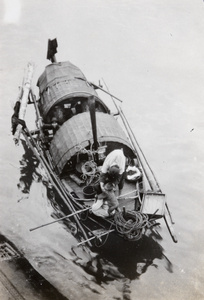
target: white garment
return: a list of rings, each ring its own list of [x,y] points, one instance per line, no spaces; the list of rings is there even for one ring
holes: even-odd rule
[[[125,171],[125,167],[126,159],[124,155],[123,150],[119,149],[115,150],[114,150],[107,155],[107,157],[106,157],[102,167],[102,173],[107,173],[110,167],[117,165],[119,168],[119,173],[120,175]]]

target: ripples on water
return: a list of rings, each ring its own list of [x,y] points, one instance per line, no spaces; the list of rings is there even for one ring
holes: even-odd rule
[[[70,299],[136,299],[199,300],[204,299],[203,284],[203,243],[203,151],[204,147],[203,130],[203,49],[202,40],[203,16],[203,1],[174,1],[163,7],[155,1],[129,1],[127,6],[123,0],[119,2],[116,9],[115,1],[104,2],[90,1],[85,5],[73,1],[54,1],[48,8],[47,1],[36,1],[21,1],[21,9],[16,16],[3,13],[3,5],[1,15],[3,20],[1,39],[1,81],[2,85],[1,96],[1,142],[2,146],[1,165],[1,228],[20,248],[35,268]],[[169,206],[176,222],[175,228],[180,242],[175,246],[162,223],[162,241],[158,235],[146,237],[140,244],[129,244],[112,236],[103,247],[96,248],[75,247],[78,240],[69,233],[74,229],[68,221],[54,224],[30,233],[29,228],[51,221],[62,216],[61,209],[55,202],[56,195],[46,181],[46,176],[28,148],[23,155],[20,164],[20,176],[18,177],[19,166],[11,166],[16,164],[17,151],[10,147],[12,137],[7,134],[12,111],[9,102],[15,102],[17,87],[21,83],[23,69],[31,59],[37,63],[34,85],[45,64],[46,39],[56,37],[60,43],[58,59],[69,59],[81,68],[89,79],[104,77],[113,93],[124,99],[128,117],[135,128],[135,133],[156,174],[161,177],[162,187],[167,194]],[[89,47],[93,36],[96,42],[94,47]],[[18,191],[14,190],[18,183]],[[19,7],[12,4],[12,8]]]
[[[173,268],[172,264],[164,254],[163,249],[159,243],[162,239],[158,231],[154,232],[149,232],[148,235],[138,242],[128,242],[114,235],[108,238],[105,244],[103,239],[101,246],[96,244],[91,249],[85,246],[78,247],[69,245],[70,259],[70,264],[74,263],[76,268],[80,268],[90,275],[91,280],[99,286],[118,282],[120,285],[121,298],[126,299],[131,299],[130,281],[137,280],[151,267],[158,268],[158,260],[163,260],[166,268],[169,273],[173,272]],[[26,143],[22,140],[22,144],[25,151],[20,162],[20,177],[17,185],[19,189],[24,196],[24,201],[26,195],[32,197],[32,191],[31,186],[36,182],[44,186],[46,191],[45,195],[40,195],[45,198],[45,204],[41,208],[48,211],[53,220],[59,219],[70,212],[64,210],[63,205],[59,204],[57,196],[49,182],[48,178],[38,161],[33,155],[32,151],[27,147]],[[56,262],[56,256],[62,260],[67,259],[54,250],[50,249],[48,256],[39,256],[34,259],[41,271],[45,265],[50,266]],[[68,235],[73,234],[76,236],[76,225],[68,219],[60,222],[61,226],[65,229]],[[58,263],[58,275],[60,280],[60,268]],[[60,237],[60,233],[59,236],[54,236],[57,242]],[[157,259],[157,263],[154,263],[155,259]],[[86,284],[89,285],[89,279]]]

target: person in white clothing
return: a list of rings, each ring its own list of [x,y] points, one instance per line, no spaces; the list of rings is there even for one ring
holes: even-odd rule
[[[105,159],[105,160],[102,167],[102,173],[107,173],[110,169],[112,167],[117,166],[119,169],[119,174],[122,175],[125,169],[126,158],[125,157],[123,151],[123,149],[116,149],[109,153]]]
[[[119,195],[120,195],[123,187],[125,178],[124,173],[125,175],[126,158],[123,152],[123,149],[116,149],[109,153],[106,158],[102,166],[101,173],[99,179],[99,184],[94,187],[98,195],[96,203],[94,203],[92,207],[93,211],[97,210],[102,204],[107,202],[109,208],[108,211],[109,215],[114,214],[115,210],[118,210],[119,203],[115,194],[117,184],[119,188]]]
[[[126,163],[126,158],[123,152],[123,149],[116,149],[109,153],[105,159],[104,163],[103,163],[99,180],[100,182],[100,187],[103,193],[104,191],[105,193],[104,187],[106,183],[110,182],[116,185],[118,185],[119,189],[119,194],[120,196],[124,183],[124,175]]]

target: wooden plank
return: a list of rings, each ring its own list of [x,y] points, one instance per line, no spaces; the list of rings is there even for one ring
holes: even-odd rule
[[[153,215],[154,214],[157,216],[164,216],[165,200],[165,196],[164,194],[156,193],[146,193],[144,196],[144,197],[141,208],[141,212],[145,214]],[[156,211],[156,215],[155,213]]]
[[[22,87],[23,91],[22,96],[20,101],[21,103],[18,117],[20,120],[24,120],[25,118],[26,110],[28,101],[28,97],[30,92],[32,79],[33,78],[34,66],[32,63],[28,63],[26,76],[25,76],[23,85]],[[14,141],[16,145],[18,145],[22,129],[22,125],[20,124],[18,124],[14,137]]]

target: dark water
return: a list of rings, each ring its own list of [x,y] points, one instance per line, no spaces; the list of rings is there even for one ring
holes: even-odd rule
[[[1,192],[0,211],[1,233],[14,243],[33,267],[68,299],[168,299],[203,299],[204,258],[203,249],[204,241],[203,224],[203,151],[204,147],[203,128],[203,100],[204,96],[203,81],[204,45],[203,41],[204,27],[204,7],[202,1],[145,1],[106,1],[37,1],[15,1],[9,6],[10,0],[1,1],[0,23],[1,37],[1,68],[0,108],[1,112],[0,145],[1,173],[0,188]],[[149,236],[138,244],[132,244],[112,238],[108,240],[104,247],[89,249],[82,247],[76,247],[78,241],[70,234],[71,224],[58,223],[30,232],[29,229],[53,220],[53,216],[58,216],[58,207],[55,206],[53,193],[47,182],[47,176],[24,143],[18,147],[14,145],[10,131],[10,118],[27,63],[34,60],[36,66],[32,85],[37,94],[36,81],[47,63],[46,58],[47,39],[58,37],[58,60],[69,60],[80,67],[88,79],[97,83],[98,79],[104,79],[112,93],[124,100],[123,108],[148,159],[160,183],[163,192],[167,194],[167,200],[175,222],[175,228],[179,242],[175,245],[170,237],[163,221],[157,236]],[[34,118],[30,106],[27,113],[27,126],[33,128]]]

